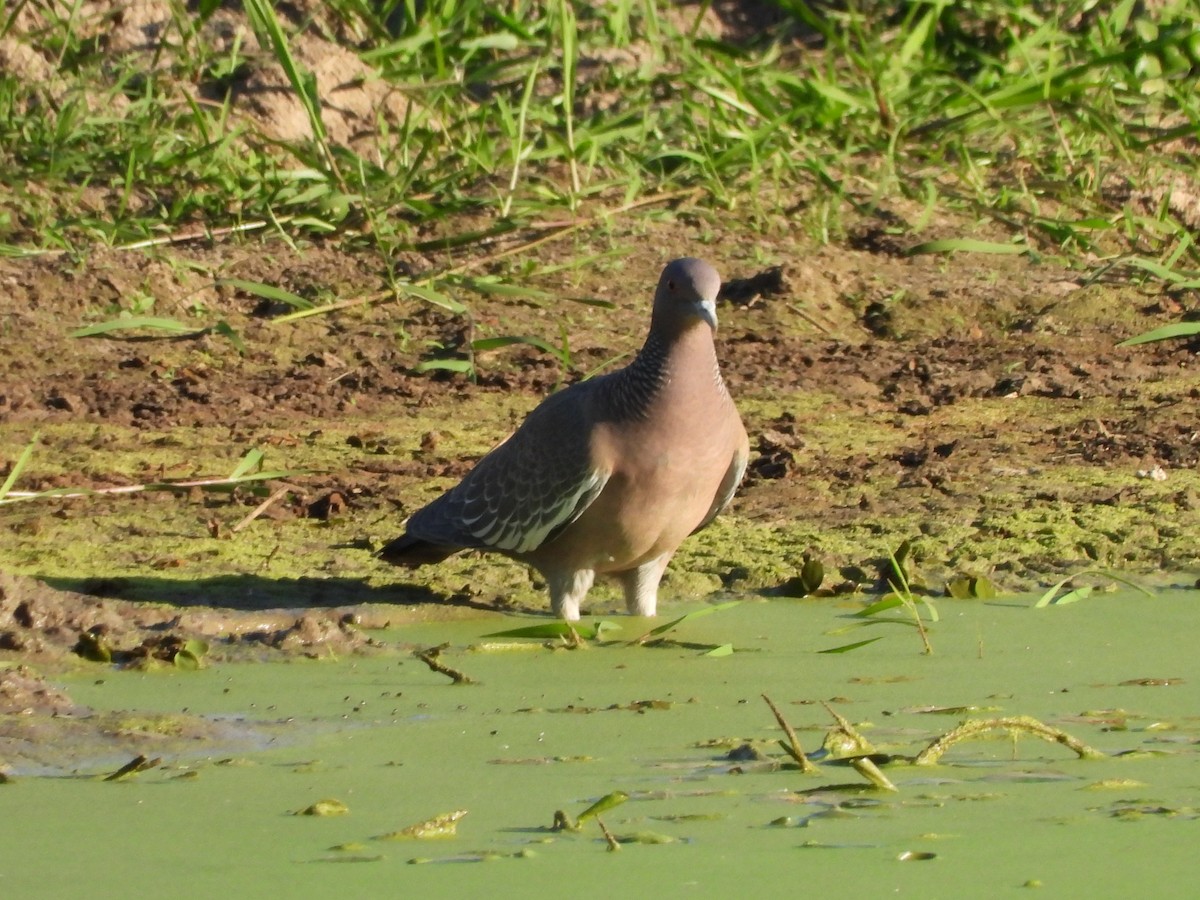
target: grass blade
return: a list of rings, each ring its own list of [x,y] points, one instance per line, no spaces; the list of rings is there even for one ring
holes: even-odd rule
[[[456,358],[423,360],[414,366],[414,371],[421,374],[431,371],[446,371],[465,374],[473,372],[475,367],[474,361],[470,359]]]
[[[243,457],[228,478],[229,481],[237,481],[242,479],[250,473],[254,468],[260,468],[264,457],[263,451],[257,448],[251,448]]]
[[[461,315],[467,311],[467,307],[447,294],[438,291],[427,285],[408,284],[399,286],[399,290],[453,313]]]
[[[129,316],[79,328],[69,334],[69,337],[76,338],[99,336],[115,332],[140,329],[150,329],[179,334],[195,333],[204,330],[195,328],[175,319],[155,317]]]
[[[244,5],[254,30],[262,45],[270,47],[287,78],[308,119],[314,140],[329,173],[334,176],[343,193],[349,193],[338,170],[330,148],[322,114],[316,79],[312,73],[302,69],[291,52],[289,44],[273,5],[269,0],[245,0]]]
[[[525,344],[540,350],[555,358],[559,363],[565,366],[569,365],[569,352],[538,337],[526,335],[512,335],[478,339],[472,342],[472,350],[477,353],[498,349],[518,344]]]
[[[228,339],[240,356],[245,356],[247,349],[240,335],[226,320],[222,319],[217,322],[213,329],[214,332]]]
[[[1194,289],[1200,285],[1200,280],[1195,279],[1193,275],[1182,273],[1168,266],[1143,257],[1130,257],[1125,262],[1132,267],[1149,273],[1178,289]]]
[[[1189,337],[1200,335],[1200,322],[1181,322],[1159,327],[1121,342],[1116,346],[1123,347],[1130,346],[1182,337]]]
[[[529,298],[547,300],[556,300],[558,296],[551,292],[518,285],[509,284],[491,279],[463,277],[460,282],[466,287],[478,293],[485,295],[493,295],[502,297]]]
[[[1027,245],[1011,243],[999,243],[966,238],[954,238],[926,242],[913,247],[907,251],[909,255],[915,255],[935,253],[964,252],[970,252],[1001,255],[1016,255],[1029,253],[1030,249]]]
[[[260,298],[281,303],[298,310],[305,310],[314,308],[315,304],[304,298],[276,286],[240,279],[230,278],[217,281],[217,286],[230,286]]]
[[[235,479],[225,478],[212,478],[190,479],[180,481],[154,482],[105,488],[63,487],[37,492],[10,492],[10,496],[0,499],[0,505],[5,505],[56,498],[65,499],[76,499],[86,497],[123,495],[140,493],[189,491],[196,488],[209,491],[227,491],[239,485],[263,481],[289,478],[312,473],[305,470],[274,470],[242,475]]]
[[[32,457],[33,451],[39,440],[40,435],[36,432],[16,460],[4,482],[0,487],[0,500],[4,499],[13,487]]]

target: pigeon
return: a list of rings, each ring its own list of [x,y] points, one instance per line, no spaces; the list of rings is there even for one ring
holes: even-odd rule
[[[707,263],[694,257],[672,260],[663,270],[654,297],[649,332],[639,353],[625,368],[563,388],[541,402],[514,433],[478,461],[461,482],[410,516],[404,534],[385,545],[377,555],[386,562],[411,567],[438,562],[463,549],[494,551],[535,568],[546,582],[554,615],[575,621],[597,574],[614,578],[621,584],[630,615],[655,616],[659,584],[669,561],[684,539],[706,527],[730,503],[746,469],[750,445],[741,418],[721,376],[714,341],[719,274]]]

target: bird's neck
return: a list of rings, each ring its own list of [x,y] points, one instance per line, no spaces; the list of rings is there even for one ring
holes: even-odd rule
[[[652,329],[637,356],[626,368],[615,374],[612,384],[613,409],[623,418],[643,418],[649,415],[654,405],[670,393],[673,387],[695,386],[697,378],[710,378],[713,386],[724,395],[726,390],[720,374],[711,332],[705,324],[667,337]]]

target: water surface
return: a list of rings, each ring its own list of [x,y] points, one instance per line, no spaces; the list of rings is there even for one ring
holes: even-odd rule
[[[641,635],[647,623],[618,616],[612,642],[576,650],[471,651],[488,633],[540,621],[496,616],[380,634],[387,641],[450,645],[441,658],[479,683],[459,686],[405,654],[272,664],[214,664],[198,672],[118,672],[96,667],[61,681],[77,702],[97,709],[212,716],[235,729],[229,739],[163,740],[163,764],[121,783],[96,779],[126,761],[59,747],[1,789],[0,892],[9,897],[120,896],[159,890],[295,896],[478,895],[485,891],[582,896],[745,893],[768,896],[838,892],[936,897],[998,895],[1041,885],[1058,895],[1144,893],[1191,896],[1200,786],[1195,757],[1200,720],[1192,636],[1200,629],[1195,591],[1179,590],[1150,599],[1130,592],[1095,596],[1069,606],[1033,611],[1030,598],[939,602],[931,656],[922,655],[915,631],[898,625],[833,636],[848,611],[831,601],[757,600],[682,624],[676,636],[687,645],[629,646],[615,640]],[[1065,730],[1108,756],[1084,762],[1062,746],[1003,734],[956,745],[936,767],[888,766],[897,794],[837,788],[865,783],[853,769],[825,764],[814,777],[784,766],[778,727],[760,694],[769,693],[811,753],[834,723],[818,701],[827,701],[885,753],[911,755],[965,718],[1029,715]],[[576,833],[550,831],[556,809],[573,816],[614,790],[631,799],[600,816],[615,837],[641,839],[611,853],[595,820]],[[467,811],[452,839],[398,841],[375,838],[456,809]],[[327,817],[291,815],[324,797],[343,801],[350,813]],[[774,762],[731,762],[728,749],[749,741]],[[851,653],[826,655],[816,651],[881,633],[885,639]],[[735,646],[728,657],[706,656],[704,644]],[[697,607],[669,607],[668,617]]]

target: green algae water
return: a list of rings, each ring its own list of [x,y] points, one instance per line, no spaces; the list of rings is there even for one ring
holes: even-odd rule
[[[568,894],[573,896],[883,894],[941,897],[1002,895],[1040,886],[1057,895],[1190,895],[1200,793],[1200,706],[1192,640],[1200,625],[1195,591],[1178,590],[1147,597],[1126,592],[1096,595],[1073,605],[1033,610],[1031,598],[940,602],[928,657],[911,627],[877,626],[884,639],[849,653],[819,654],[843,643],[847,611],[830,601],[752,600],[679,625],[672,644],[654,647],[627,644],[655,623],[613,616],[620,629],[581,649],[497,648],[490,633],[545,621],[495,616],[380,633],[385,641],[426,646],[448,643],[439,660],[474,680],[460,685],[406,654],[266,664],[213,664],[197,672],[120,672],[97,666],[58,680],[80,705],[163,721],[157,765],[122,781],[100,780],[128,760],[113,749],[74,743],[65,731],[40,753],[26,750],[0,793],[0,894],[7,897],[122,896],[166,889],[197,894],[329,896]],[[896,792],[875,790],[852,768],[818,758],[819,773],[802,775],[776,743],[785,736],[762,697],[768,693],[810,754],[834,723],[823,702],[850,721],[884,755],[909,758],[963,720],[1032,715],[1104,754],[1081,760],[1065,746],[999,731],[952,745],[936,766],[883,765]],[[453,819],[453,835],[416,839],[399,833],[442,816]],[[610,794],[610,808],[579,823],[579,831],[552,829],[558,811],[572,820]],[[175,733],[171,717],[201,718],[221,727],[202,736]],[[297,815],[323,799],[344,803],[344,815]],[[708,649],[729,644],[734,652],[713,657]]]

